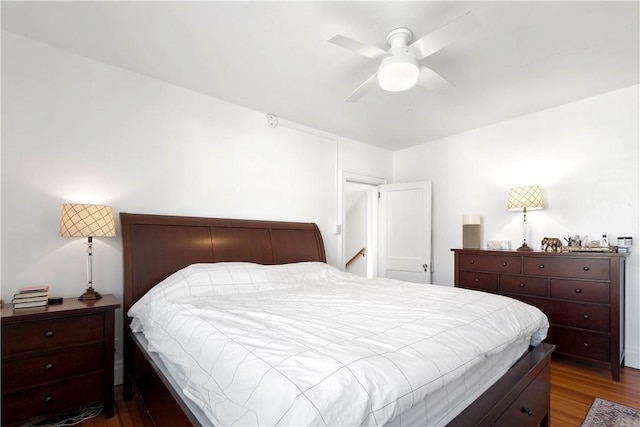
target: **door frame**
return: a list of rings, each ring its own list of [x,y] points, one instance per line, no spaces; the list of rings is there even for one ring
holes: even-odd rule
[[[346,193],[345,188],[348,183],[353,183],[370,185],[372,189],[388,182],[386,178],[370,176],[351,172],[339,169],[338,204],[338,233],[340,236],[340,269],[344,270],[346,251],[346,236],[348,232],[348,225],[346,219]],[[377,197],[373,197],[376,204],[372,209],[368,209],[368,223],[373,225],[369,231],[371,244],[367,250],[369,255],[367,258],[368,262],[367,267],[368,276],[371,273],[377,276],[377,261],[378,253],[377,240],[378,236],[377,225],[378,218],[377,207]]]

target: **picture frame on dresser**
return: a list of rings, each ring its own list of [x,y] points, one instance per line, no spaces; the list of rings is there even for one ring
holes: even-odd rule
[[[95,301],[80,301],[76,298],[64,298],[61,304],[50,305],[36,309],[14,310],[11,304],[5,304],[0,310],[1,334],[2,401],[1,426],[12,426],[42,419],[99,403],[103,403],[105,419],[114,416],[114,388],[115,310],[120,308],[120,303],[114,295],[108,294]]]
[[[455,259],[454,286],[509,296],[540,308],[549,317],[550,327],[546,342],[555,345],[554,357],[559,356],[609,366],[613,381],[620,381],[620,369],[624,366],[625,302],[625,276],[626,254],[609,252],[537,252],[453,249]]]

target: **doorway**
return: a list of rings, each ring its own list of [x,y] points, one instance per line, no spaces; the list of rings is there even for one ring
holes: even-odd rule
[[[340,201],[339,206],[341,222],[343,270],[364,277],[386,277],[420,283],[431,283],[431,183],[427,181],[396,184],[386,184],[386,179],[361,175],[340,171]]]
[[[378,186],[386,183],[386,179],[341,171],[340,181],[341,185],[340,210],[342,229],[342,254],[343,262],[342,267],[347,271],[363,277],[377,277],[377,190]]]

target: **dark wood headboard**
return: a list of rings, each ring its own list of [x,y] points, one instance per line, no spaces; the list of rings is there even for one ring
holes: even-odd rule
[[[125,321],[129,308],[153,286],[173,273],[193,263],[208,262],[243,261],[264,264],[281,264],[308,261],[327,261],[321,233],[315,223],[282,222],[173,216],[120,213],[123,245],[124,288],[123,292]]]

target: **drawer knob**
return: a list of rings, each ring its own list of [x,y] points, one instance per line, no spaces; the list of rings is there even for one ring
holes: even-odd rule
[[[528,409],[523,407],[522,410],[522,412],[527,414],[527,415],[531,416],[533,415],[533,411],[530,409]]]
[[[54,398],[50,395],[49,395],[47,396],[46,396],[44,400],[45,402],[46,403],[50,403],[53,399]]]
[[[583,345],[585,347],[589,347],[589,344],[586,342],[584,342]]]
[[[507,266],[507,262],[503,261],[502,263],[501,261],[501,265],[504,267]]]
[[[525,286],[525,284],[524,283],[520,283],[519,286],[520,288],[524,288]]]
[[[53,368],[53,364],[51,363],[47,363],[45,366],[45,370],[51,370]]]
[[[582,292],[581,288],[576,288],[575,291],[575,293],[580,293]]]
[[[476,277],[475,279],[474,277],[474,282],[478,283],[480,280],[480,279]]]
[[[475,262],[475,260],[471,259],[473,260],[469,260],[470,265],[471,264],[474,264]]]
[[[544,269],[545,265],[544,267],[544,264],[541,264],[537,267],[540,269]]]
[[[584,319],[588,319],[591,317],[587,314],[584,314],[583,317]]]
[[[585,272],[590,270],[588,266],[584,266],[586,267],[583,267],[583,269]]]
[[[46,338],[50,338],[54,336],[54,332],[52,331],[46,331],[48,332],[44,332],[46,333],[44,334]]]

